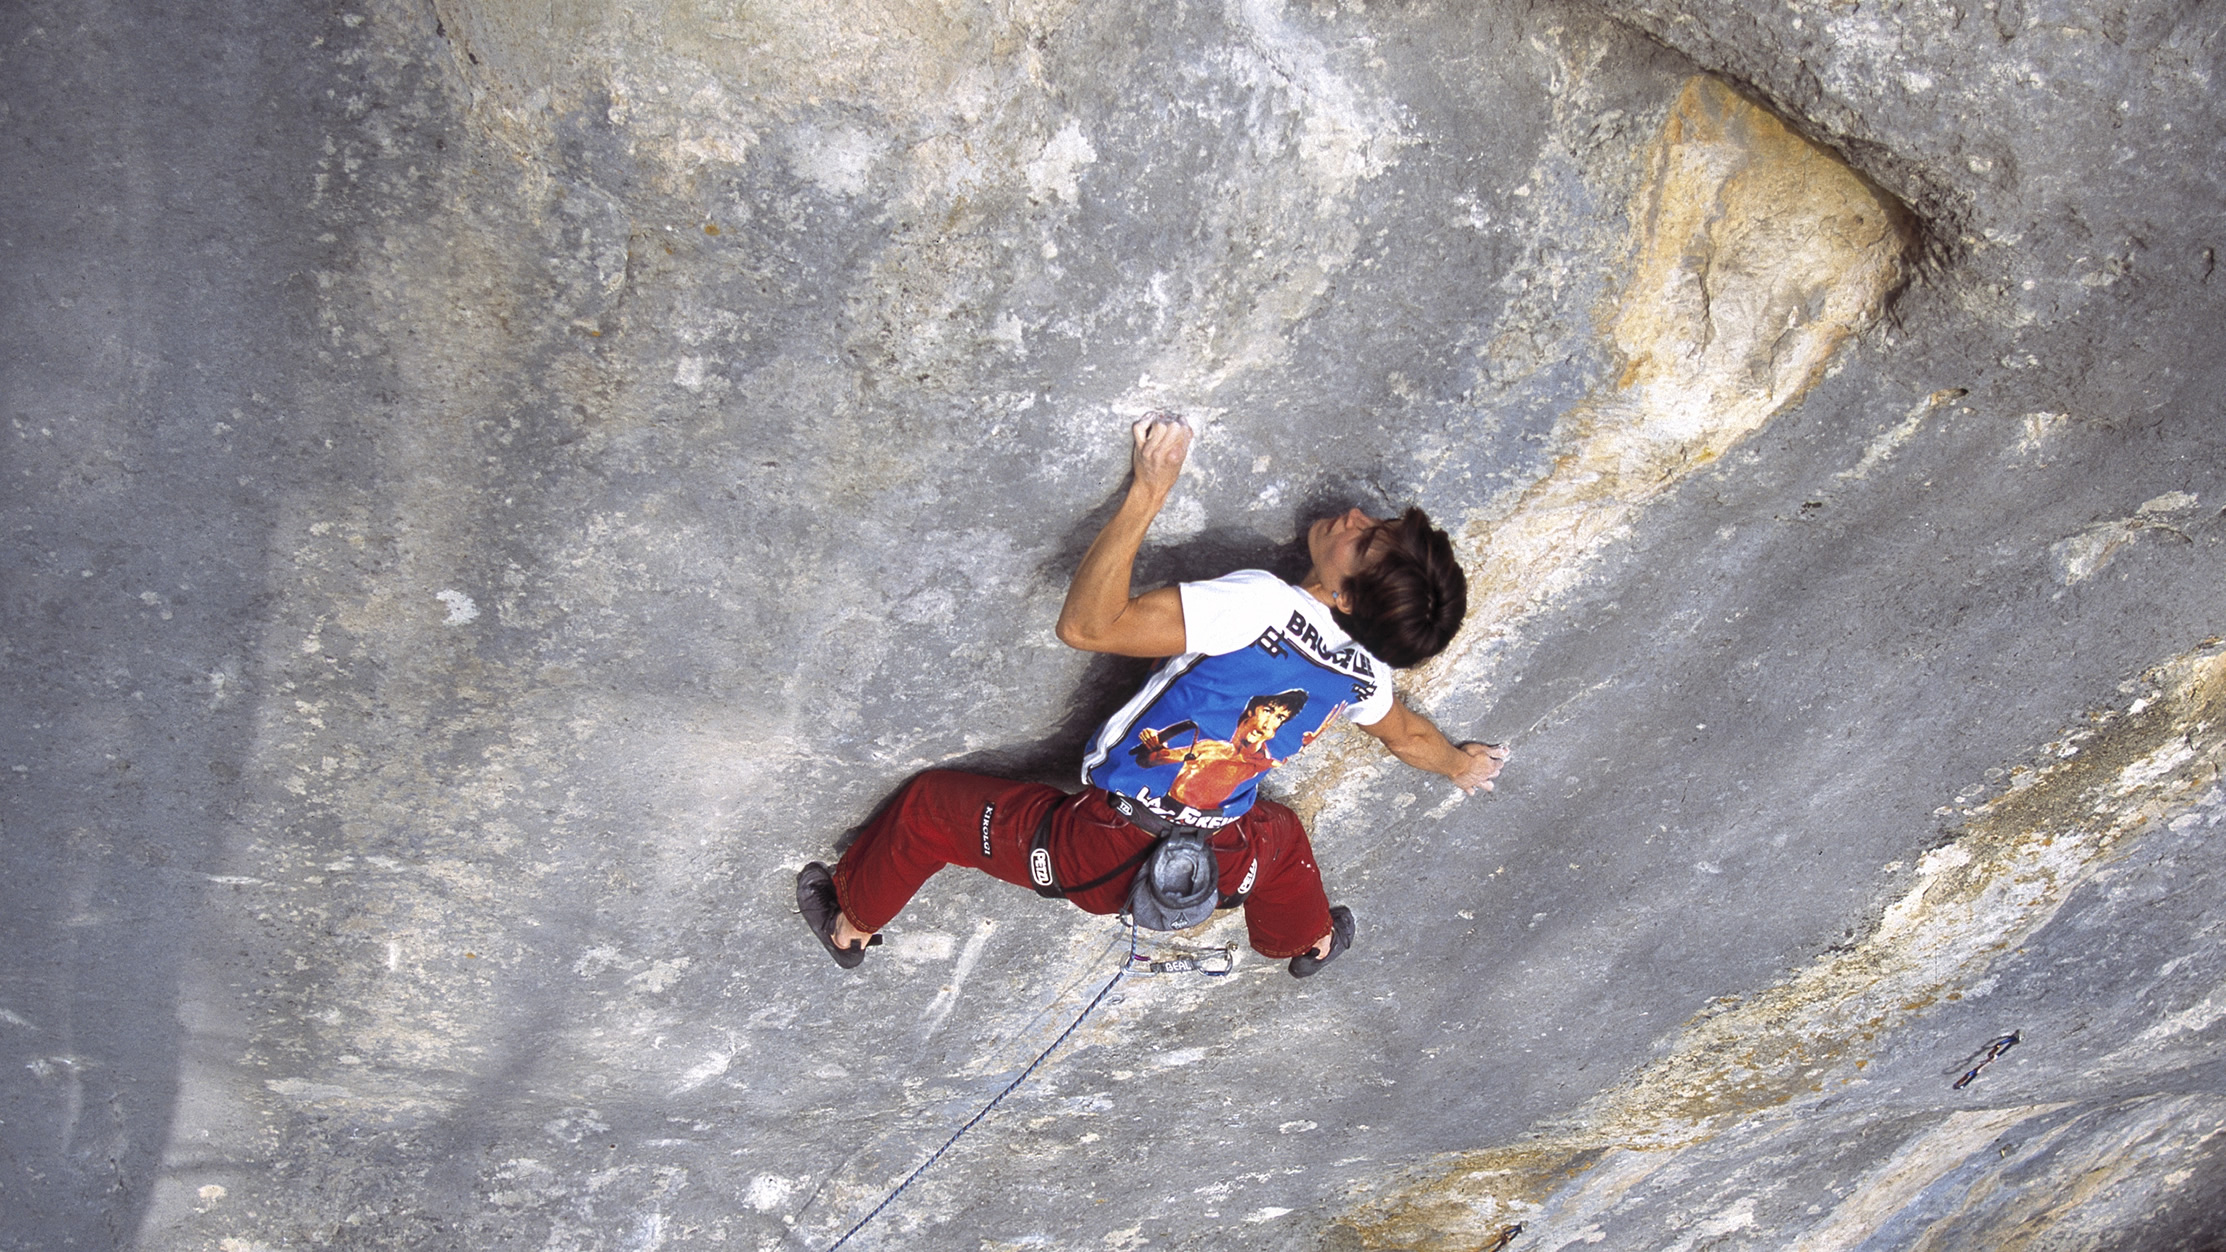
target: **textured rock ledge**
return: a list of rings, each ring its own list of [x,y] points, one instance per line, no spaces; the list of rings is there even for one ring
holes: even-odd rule
[[[2215,1246],[2220,1218],[2215,746],[2208,709],[2225,566],[2218,16],[2211,6],[1693,4],[1626,9],[1370,4],[433,4],[167,12],[32,0],[0,17],[6,425],[0,908],[17,961],[0,976],[0,1243],[12,1247],[823,1248],[1061,1030],[1116,957],[1108,926],[956,875],[936,881],[859,976],[825,967],[786,911],[790,877],[912,769],[947,763],[1065,778],[1084,729],[1134,674],[1062,651],[1047,631],[1066,573],[1119,476],[1124,418],[1172,402],[1207,424],[1195,467],[1146,558],[1151,579],[1281,563],[1316,509],[1417,501],[1460,526],[1485,610],[1461,649],[1408,687],[1453,729],[1517,745],[1507,788],[1471,802],[1342,743],[1287,781],[1364,942],[1327,978],[1300,986],[1260,961],[1223,980],[1138,983],[872,1229],[874,1245],[953,1249],[1416,1247],[1529,1223],[1519,1247]],[[2024,1040],[1961,1093],[1941,1071],[2006,1028]]]

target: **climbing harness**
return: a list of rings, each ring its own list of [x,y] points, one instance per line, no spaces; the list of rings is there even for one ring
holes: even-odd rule
[[[1223,897],[1218,890],[1220,871],[1215,831],[1171,822],[1122,794],[1107,794],[1106,804],[1155,840],[1098,877],[1075,886],[1059,882],[1051,852],[1055,815],[1067,801],[1061,801],[1045,811],[1030,839],[1028,867],[1031,887],[1042,897],[1056,899],[1085,894],[1133,872],[1126,912],[1143,929],[1168,932],[1181,931],[1201,923],[1218,910],[1241,905],[1257,874],[1257,860],[1252,863],[1236,896]],[[1236,832],[1240,840],[1246,839],[1240,827]]]
[[[1214,977],[1228,974],[1234,967],[1234,945],[1217,949],[1185,949],[1187,954],[1172,960],[1154,961],[1137,951],[1138,929],[1133,917],[1128,919],[1129,951],[1125,961],[1056,1040],[1041,1052],[1019,1075],[951,1135],[949,1139],[891,1191],[889,1195],[825,1250],[836,1252],[893,1203],[971,1129],[987,1117],[1000,1103],[1032,1075],[1080,1026],[1123,978],[1131,974],[1165,974],[1197,971]],[[1219,969],[1208,967],[1217,960],[1224,962]]]
[[[1046,810],[1030,840],[1029,869],[1031,884],[1039,895],[1051,899],[1060,899],[1094,890],[1135,869],[1146,861],[1158,845],[1148,845],[1100,876],[1082,884],[1069,886],[1057,881],[1050,850],[1056,812],[1069,801],[1063,800]]]

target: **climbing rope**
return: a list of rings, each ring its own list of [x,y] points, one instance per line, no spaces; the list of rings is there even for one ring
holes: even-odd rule
[[[1211,975],[1227,974],[1229,968],[1211,969],[1194,959],[1186,958],[1165,962],[1150,962],[1137,951],[1137,927],[1132,917],[1129,922],[1129,957],[1068,1027],[1014,1079],[885,1197],[883,1201],[832,1244],[826,1252],[837,1252],[856,1234],[886,1209],[970,1130],[980,1122],[1016,1089],[1062,1045],[1135,965],[1142,963],[1147,967],[1139,973],[1172,973],[1196,969]],[[1224,956],[1232,968],[1235,956],[1232,948],[1207,950],[1206,960],[1211,961],[1215,952]]]

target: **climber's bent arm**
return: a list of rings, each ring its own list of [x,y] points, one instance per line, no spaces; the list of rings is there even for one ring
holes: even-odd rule
[[[1057,638],[1070,646],[1085,651],[1140,657],[1169,657],[1185,651],[1185,632],[1180,592],[1172,585],[1137,596],[1130,593],[1134,564],[1145,534],[1173,487],[1191,441],[1188,427],[1172,419],[1146,417],[1132,427],[1134,475],[1125,500],[1087,550],[1073,578],[1056,627]]]

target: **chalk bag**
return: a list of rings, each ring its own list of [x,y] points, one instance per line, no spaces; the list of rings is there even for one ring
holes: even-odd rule
[[[1134,878],[1129,901],[1129,911],[1138,927],[1158,931],[1176,931],[1195,926],[1211,916],[1219,901],[1219,864],[1204,831],[1177,831],[1162,838],[1153,848]]]

